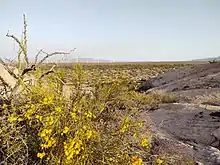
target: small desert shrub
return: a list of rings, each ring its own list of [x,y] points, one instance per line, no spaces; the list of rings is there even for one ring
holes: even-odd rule
[[[98,75],[93,80],[89,80],[86,72],[78,64],[71,79],[73,85],[71,91],[71,96],[67,99],[62,91],[63,84],[56,80],[53,74],[46,77],[46,79],[40,81],[35,84],[30,86],[20,94],[19,98],[15,100],[9,105],[2,105],[0,141],[1,139],[1,162],[8,164],[129,164],[142,161],[139,157],[147,154],[150,148],[151,137],[148,132],[142,133],[142,122],[138,120],[138,112],[136,107],[130,102],[126,101],[130,92],[126,83],[126,78],[122,78],[121,80],[113,81],[109,78],[102,79]],[[90,95],[87,95],[83,86],[85,83],[92,88]],[[134,146],[139,147],[139,155],[136,151]],[[134,156],[139,158],[134,160]]]
[[[154,91],[150,94],[151,98],[152,96],[154,100],[157,100],[157,102],[162,103],[174,103],[178,101],[178,97],[176,95],[169,93],[166,92],[162,90],[156,90],[158,91]]]
[[[210,103],[215,104],[213,103],[219,104],[220,103],[219,99],[220,101],[220,93],[218,92],[213,92],[215,93],[198,96],[194,101],[193,99],[193,102],[201,104],[204,103]]]
[[[159,104],[166,103],[174,103],[178,101],[178,97],[176,95],[162,91],[163,90],[157,90],[159,91],[154,91],[148,94],[145,94],[134,92],[129,93],[129,97],[131,101],[132,99],[136,104],[148,106],[150,108],[155,106]]]

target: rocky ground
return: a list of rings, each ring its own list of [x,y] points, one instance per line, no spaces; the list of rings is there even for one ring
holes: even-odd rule
[[[147,93],[158,90],[163,90],[167,92],[176,94],[181,100],[177,103],[171,103],[159,105],[157,109],[145,113],[152,119],[152,129],[161,140],[166,140],[164,149],[174,148],[175,152],[189,156],[196,161],[206,165],[216,165],[220,164],[220,91],[220,63],[215,63],[211,64],[201,64],[189,67],[185,67],[169,71],[156,77],[146,81],[142,80],[140,87],[137,91]]]

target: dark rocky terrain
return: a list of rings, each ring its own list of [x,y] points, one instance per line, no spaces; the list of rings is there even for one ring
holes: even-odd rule
[[[163,90],[167,92],[176,94],[181,100],[177,103],[171,103],[159,105],[157,109],[146,113],[152,119],[152,129],[161,141],[165,139],[166,148],[175,148],[175,151],[180,154],[184,154],[191,157],[196,161],[200,162],[206,165],[216,165],[220,164],[220,91],[220,63],[213,63],[211,64],[201,64],[190,67],[185,67],[169,71],[150,80],[142,81],[138,91],[140,92],[149,93],[158,90]],[[168,142],[172,140],[172,143]]]

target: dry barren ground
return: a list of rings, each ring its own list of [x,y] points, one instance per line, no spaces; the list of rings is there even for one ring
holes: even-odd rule
[[[169,71],[151,79],[142,82],[138,91],[143,92],[147,94],[158,90],[162,90],[167,92],[176,94],[181,100],[177,103],[171,103],[159,105],[157,109],[145,113],[149,115],[153,123],[152,128],[157,135],[162,139],[166,138],[167,142],[172,140],[172,143],[167,143],[166,148],[175,148],[175,151],[181,154],[185,154],[191,157],[196,161],[198,161],[206,165],[216,165],[220,164],[220,93],[220,63],[215,63],[211,64],[202,64],[184,67]],[[176,146],[181,143],[181,149],[176,147]]]

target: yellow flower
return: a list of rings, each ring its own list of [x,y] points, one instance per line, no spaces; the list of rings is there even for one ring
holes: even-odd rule
[[[92,112],[88,111],[90,112],[86,113],[86,114],[88,118],[92,118],[93,116]]]
[[[147,146],[148,145],[148,141],[145,137],[143,140],[142,138],[141,145],[143,146]]]
[[[50,125],[49,126],[53,124],[54,123],[53,116],[48,116],[50,117],[46,117],[46,125]]]
[[[150,140],[146,138],[143,138],[141,141],[141,146],[146,147],[148,150],[150,147]]]
[[[29,121],[31,119],[29,114],[25,114],[25,116]]]
[[[45,105],[48,105],[53,104],[53,100],[52,97],[48,98],[46,97],[44,98],[42,103]]]
[[[109,158],[109,161],[113,161],[113,158]]]
[[[132,165],[143,165],[143,163],[142,159],[136,156],[132,156]]]
[[[42,131],[40,134],[40,138],[41,136],[42,138],[46,136],[46,133]]]
[[[163,159],[157,158],[156,161],[157,164],[160,165],[165,161],[161,160]]]
[[[59,113],[62,112],[61,108],[60,107],[56,107],[55,110],[56,111]]]
[[[77,112],[77,109],[76,104],[73,108],[73,112]]]
[[[70,112],[71,117],[74,121],[76,118],[76,113],[74,112]]]
[[[2,110],[3,109],[7,108],[7,104],[3,104],[2,106]]]
[[[91,118],[96,118],[96,116],[90,111],[89,110],[87,114],[87,112],[85,113],[86,117]]]
[[[37,156],[38,157],[41,159],[46,155],[44,152],[42,153],[38,153]]]
[[[87,139],[90,139],[92,137],[93,133],[93,131],[89,130],[87,131],[86,132]]]
[[[49,136],[45,136],[43,139],[47,142],[48,140],[49,142]]]
[[[18,118],[19,123],[20,121],[24,121],[23,120],[22,118]]]
[[[50,140],[48,137],[47,144],[41,144],[41,148],[44,149],[44,148],[48,148],[54,145],[56,142],[55,138],[51,138]]]
[[[82,143],[82,141],[81,140],[77,140],[76,144],[75,142],[75,147],[73,148],[78,149],[81,147]]]
[[[35,118],[39,120],[40,121],[42,121],[42,116],[38,115],[37,114]]]
[[[127,116],[125,119],[125,123],[128,123],[129,122],[129,118]]]
[[[127,125],[123,125],[121,129],[120,128],[120,132],[124,133],[128,127]]]
[[[80,151],[80,148],[79,150],[75,150],[74,154],[75,152],[75,155],[78,155]]]
[[[120,132],[124,133],[129,126],[129,119],[130,118],[126,117],[123,122],[123,124],[120,129]]]
[[[52,129],[48,129],[50,130],[46,130],[46,133],[51,134],[52,133]]]
[[[70,142],[64,142],[64,152],[67,157],[67,161],[68,160],[72,159],[74,155],[78,155],[80,152],[80,151],[84,149],[82,146],[82,141],[80,140],[75,139],[71,139],[71,140],[68,141]]]
[[[63,132],[65,135],[69,130],[70,129],[66,126],[65,125]]]
[[[14,115],[12,115],[12,116],[8,118],[9,123],[10,122],[13,122],[17,120],[16,116],[15,118]]]
[[[55,138],[51,138],[48,142],[48,146],[51,146],[55,144],[56,142]]]
[[[26,108],[30,108],[30,105],[26,104],[25,106]]]
[[[142,124],[144,123],[140,122],[138,123],[139,127],[142,127],[144,125]]]
[[[25,117],[29,120],[32,119],[30,117],[34,112],[34,110],[32,109],[31,109],[27,110],[27,112],[25,113]]]
[[[46,148],[48,146],[46,144],[42,144],[40,145],[42,149]]]
[[[52,133],[52,129],[47,130],[49,129],[47,129],[43,129],[45,130],[41,130],[43,131],[38,135],[43,138],[46,137]]]
[[[126,156],[124,157],[129,158],[129,155],[127,154],[124,155]]]

